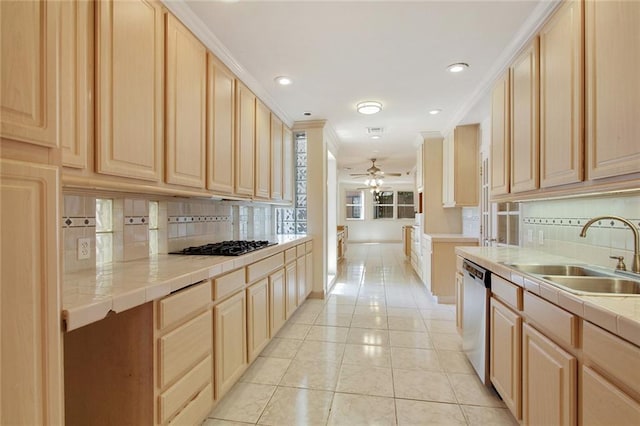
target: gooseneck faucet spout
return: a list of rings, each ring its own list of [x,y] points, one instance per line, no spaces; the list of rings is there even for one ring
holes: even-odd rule
[[[634,255],[632,265],[632,271],[635,273],[640,273],[640,233],[637,227],[631,222],[623,217],[605,215],[607,216],[599,216],[592,219],[587,222],[583,227],[580,233],[580,237],[586,237],[586,233],[588,228],[596,221],[604,219],[608,219],[617,220],[624,223],[630,228],[633,233],[634,237]]]

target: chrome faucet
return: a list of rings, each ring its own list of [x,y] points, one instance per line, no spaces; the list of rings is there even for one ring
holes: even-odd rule
[[[580,233],[580,237],[586,237],[586,232],[589,227],[595,222],[599,220],[606,219],[611,219],[621,221],[629,227],[633,233],[634,237],[634,255],[632,265],[632,271],[635,273],[640,273],[640,233],[637,227],[633,223],[626,219],[618,216],[598,216],[588,221],[583,227]]]

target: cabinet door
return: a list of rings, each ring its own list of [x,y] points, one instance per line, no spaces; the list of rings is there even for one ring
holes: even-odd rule
[[[617,425],[621,426],[626,425],[632,426],[638,424],[640,417],[640,403],[634,400],[589,367],[582,365],[582,401],[581,405],[582,413],[582,422],[583,426]]]
[[[208,54],[208,72],[207,101],[208,105],[207,130],[207,188],[213,191],[228,194],[232,194],[234,190],[234,167],[235,163],[234,146],[235,104],[235,76],[211,54]]]
[[[305,269],[306,274],[305,285],[306,288],[305,293],[305,299],[310,295],[313,290],[313,254],[309,251],[305,256]]]
[[[587,107],[586,115],[587,165],[588,179],[595,179],[631,173],[640,172],[640,107],[638,96],[640,92],[640,81],[637,77],[637,70],[640,66],[640,39],[638,35],[638,22],[640,22],[640,1],[617,1],[613,2],[587,1],[585,5],[585,64]]]
[[[479,189],[480,185],[479,180],[480,173],[479,162],[479,148],[478,144],[479,136],[479,124],[470,124],[472,125],[457,126],[454,130],[453,157],[453,180],[452,184],[453,201],[456,206],[478,206],[479,202]]]
[[[458,333],[462,337],[463,327],[463,314],[464,292],[464,277],[461,271],[457,270],[456,275],[456,326]]]
[[[62,162],[64,166],[83,169],[87,167],[87,148],[93,141],[93,134],[91,126],[93,119],[93,106],[91,101],[93,88],[93,22],[94,2],[78,1],[76,2],[60,2],[62,27],[60,56],[61,72],[60,89],[61,93],[60,102],[60,134],[62,153]]]
[[[582,1],[568,1],[554,14],[551,20],[540,32],[540,186],[543,188],[583,181],[584,152],[583,123],[583,34]]]
[[[299,307],[305,300],[308,295],[309,291],[307,284],[307,255],[306,255],[296,259],[296,267],[297,289],[297,303]]]
[[[207,51],[202,43],[172,15],[167,12],[166,17],[166,149],[166,182],[198,188],[205,188],[205,132]]]
[[[96,3],[96,109],[95,113],[96,137],[97,172],[105,174],[156,181],[161,179],[163,139],[163,13],[160,4],[150,0],[115,1],[105,0]]]
[[[491,104],[491,129],[492,134],[490,155],[491,161],[491,196],[509,194],[510,188],[509,182],[510,170],[510,101],[509,91],[510,87],[510,74],[507,72],[496,84],[492,91]]]
[[[286,265],[286,318],[289,319],[297,307],[297,298],[298,288],[296,268],[296,261]]]
[[[236,136],[235,169],[235,191],[237,195],[253,196],[254,192],[254,174],[255,124],[256,97],[247,87],[238,80],[236,80]]]
[[[283,169],[283,122],[273,114],[271,114],[271,200],[282,200]]]
[[[575,425],[577,421],[577,359],[572,356],[536,330],[527,324],[523,324],[522,361],[522,421],[524,425]]]
[[[538,59],[539,55],[537,37],[531,45],[515,61],[511,68],[511,152],[511,192],[513,193],[537,189],[539,185],[539,71]]]
[[[246,298],[244,290],[214,307],[214,318],[215,340],[214,354],[216,399],[219,400],[233,385],[245,370],[247,365],[246,328]]]
[[[0,52],[2,59],[0,63],[0,136],[4,138],[17,140],[50,147],[58,147],[58,107],[59,91],[58,80],[60,76],[58,61],[58,42],[61,29],[60,22],[59,3],[51,1],[1,1],[0,6]]]
[[[268,280],[265,278],[249,287],[247,290],[248,346],[248,356],[249,362],[253,361],[268,343],[270,338],[269,315],[269,291]]]
[[[256,99],[256,117],[255,130],[256,134],[255,147],[255,179],[254,194],[255,198],[264,199],[269,199],[270,195],[271,165],[271,117],[269,109],[260,101]]]
[[[453,132],[443,139],[443,150],[442,154],[443,158],[442,193],[442,203],[444,207],[454,207],[456,203],[454,196],[454,135]]]
[[[273,336],[277,333],[287,320],[286,313],[286,294],[284,270],[280,269],[269,276],[270,311],[270,335]]]
[[[513,312],[494,298],[491,298],[490,309],[490,362],[489,366],[490,380],[516,419],[521,419],[521,391],[522,387],[521,378],[521,341],[522,317]]]
[[[3,389],[0,410],[2,424],[30,425],[63,424],[62,336],[60,322],[59,245],[58,241],[59,223],[59,192],[60,184],[57,168],[0,159],[0,253],[0,308],[3,320],[0,324],[2,347],[2,356],[0,360],[0,375]]]
[[[291,130],[285,126],[283,129],[283,138],[282,183],[282,199],[289,202],[293,202],[293,186],[294,184],[293,179],[295,163],[294,162],[294,147],[293,134]]]

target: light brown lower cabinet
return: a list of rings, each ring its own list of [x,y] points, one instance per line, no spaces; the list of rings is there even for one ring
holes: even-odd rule
[[[611,425],[622,426],[634,426],[640,424],[640,404],[622,391],[599,374],[587,366],[582,366],[582,426],[589,426]]]
[[[274,336],[286,322],[286,293],[284,271],[285,270],[281,269],[273,273],[269,277],[270,316],[270,328],[271,336]]]
[[[313,253],[308,251],[305,257],[305,270],[306,274],[305,285],[305,299],[310,295],[313,289]]]
[[[296,261],[297,285],[297,290],[298,294],[297,301],[299,307],[305,300],[309,293],[309,290],[307,284],[307,256],[311,256],[308,253],[307,255],[300,257]]]
[[[522,404],[522,424],[527,425],[554,425],[561,426],[577,424],[577,359],[525,322],[523,327],[522,360]]]
[[[297,292],[298,286],[296,268],[296,261],[286,265],[286,280],[285,278],[286,286],[286,319],[288,319],[292,316],[295,311],[297,307]]]
[[[459,269],[456,272],[455,280],[456,300],[456,327],[459,334],[462,335],[463,325],[463,309],[464,285],[463,287],[464,277],[462,273]]]
[[[214,349],[215,398],[218,400],[224,396],[245,370],[248,364],[247,358],[246,319],[246,293],[242,291],[228,299],[214,306],[214,338],[215,342]]]
[[[269,342],[270,338],[269,313],[269,290],[268,279],[265,278],[247,288],[247,316],[248,358],[249,362],[253,361]]]
[[[489,335],[490,343],[490,380],[516,419],[520,419],[522,415],[521,408],[522,399],[521,394],[522,387],[521,368],[522,317],[494,298],[490,300],[490,331]]]

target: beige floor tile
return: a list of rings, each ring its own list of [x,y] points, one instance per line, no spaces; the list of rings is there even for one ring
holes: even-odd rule
[[[389,329],[391,330],[414,331],[418,331],[422,332],[427,331],[423,320],[420,316],[414,317],[405,317],[389,316],[388,321]]]
[[[446,426],[447,425],[466,425],[466,420],[460,407],[456,404],[398,399],[396,401],[396,407],[399,426],[438,425]]]
[[[440,402],[456,403],[457,401],[452,387],[445,373],[425,371],[397,369],[393,368],[394,388],[396,398],[401,398]]]
[[[442,320],[455,321],[455,311],[438,309],[421,309],[420,312],[422,316],[425,320]]]
[[[323,361],[340,362],[343,356],[345,349],[345,344],[329,342],[309,341],[307,340],[302,343],[294,359],[301,360]]]
[[[475,374],[475,370],[473,368],[467,357],[463,352],[445,351],[438,351],[438,355],[440,363],[443,368],[445,372],[452,373]]]
[[[278,426],[285,425],[298,425],[302,426],[313,425],[324,425],[328,418],[333,396],[332,392],[317,390],[278,387],[257,424]]]
[[[345,343],[347,339],[349,328],[345,327],[321,326],[312,326],[305,340],[320,341],[332,342],[339,343]]]
[[[316,325],[324,325],[344,327],[349,327],[351,324],[352,314],[336,314],[329,312],[323,312],[317,317],[314,323]]]
[[[379,426],[396,425],[395,404],[393,398],[336,393],[334,397],[329,418],[328,425],[333,426],[357,426],[364,425]]]
[[[332,314],[351,315],[354,313],[355,305],[331,304],[327,304],[324,309],[319,313],[322,314],[327,313]]]
[[[391,368],[373,367],[364,365],[348,364],[343,364],[341,368],[336,390],[337,392],[352,393],[364,395],[368,395],[394,397],[393,386],[392,372]]]
[[[361,304],[357,304],[353,313],[360,315],[386,315],[386,309],[384,306],[372,304]]]
[[[420,319],[422,318],[419,310],[411,308],[403,308],[391,307],[387,309],[387,315],[390,317],[394,317],[413,318]]]
[[[271,340],[271,341],[265,348],[261,353],[261,356],[266,357],[282,358],[291,359],[295,356],[299,348],[303,342],[302,340],[288,339],[284,339],[276,337]]]
[[[316,312],[310,311],[312,312],[306,312],[298,310],[288,321],[289,323],[304,324],[310,324],[308,325],[314,324],[319,314]]]
[[[352,344],[368,345],[385,346],[389,346],[389,331],[385,330],[368,329],[354,328],[350,328],[349,335],[348,333],[347,343]]]
[[[369,366],[384,367],[391,367],[390,348],[381,346],[371,345],[357,345],[347,344],[344,353],[343,363]]]
[[[354,314],[351,323],[351,327],[361,328],[380,329],[387,329],[387,319],[386,315],[372,314]]]
[[[430,349],[402,348],[397,347],[391,347],[392,368],[421,370],[442,372],[443,370],[438,358],[437,351]]]
[[[340,367],[340,363],[325,361],[293,360],[280,382],[281,386],[297,387],[302,388],[325,390],[335,390],[339,375]]]
[[[455,320],[444,320],[428,319],[424,321],[426,325],[430,332],[435,333],[453,333],[457,334],[457,330]]]
[[[260,384],[277,385],[287,370],[291,361],[290,359],[280,358],[269,358],[260,356],[254,360],[254,361],[240,379],[241,382],[256,383]]]
[[[490,407],[505,407],[505,405],[500,399],[495,391],[483,385],[475,374],[455,374],[448,374],[459,404],[476,405]]]
[[[455,351],[462,352],[462,340],[460,336],[456,333],[437,333],[431,332],[430,334],[433,345],[437,350]]]
[[[391,330],[389,331],[390,345],[396,347],[403,347],[414,348],[431,349],[434,347],[428,333],[424,332],[403,331]]]
[[[469,425],[476,426],[516,426],[519,424],[511,414],[508,409],[461,405],[461,407],[467,419]]]
[[[355,305],[356,303],[357,295],[349,295],[335,294],[331,294],[328,299],[327,303],[332,303],[350,305]]]
[[[307,324],[293,323],[287,322],[281,329],[277,334],[276,337],[281,338],[304,340],[304,339],[311,327],[311,325]]]
[[[237,422],[217,419],[206,419],[202,424],[202,426],[242,426],[253,425],[254,423]]]
[[[256,423],[273,394],[275,392],[276,386],[249,383],[237,383],[207,417],[219,419],[251,423]]]

